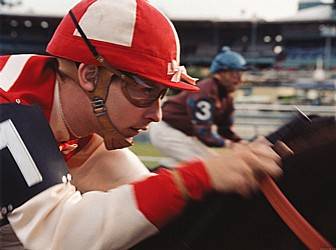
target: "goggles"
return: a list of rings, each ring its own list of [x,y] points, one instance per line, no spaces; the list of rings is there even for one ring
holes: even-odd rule
[[[147,82],[138,77],[138,76],[127,73],[124,72],[120,77],[123,81],[122,82],[122,91],[125,97],[134,105],[138,107],[149,107],[153,105],[158,99],[163,99],[163,98],[167,92],[168,88],[164,88],[157,84]]]
[[[70,9],[69,14],[80,35],[84,42],[87,46],[90,51],[99,64],[118,77],[122,80],[122,92],[129,102],[138,107],[143,108],[152,106],[157,100],[163,98],[167,92],[168,88],[164,87],[164,88],[159,84],[151,83],[144,80],[137,76],[127,72],[120,71],[109,64],[102,55],[99,54],[94,46],[87,37],[78,22],[72,11]]]

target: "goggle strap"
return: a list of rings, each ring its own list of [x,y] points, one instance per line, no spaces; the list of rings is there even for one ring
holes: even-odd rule
[[[83,40],[93,55],[96,59],[100,56],[99,55],[96,49],[89,40],[79,24],[79,23],[76,18],[71,9],[69,12],[69,14],[76,28],[83,39]]]

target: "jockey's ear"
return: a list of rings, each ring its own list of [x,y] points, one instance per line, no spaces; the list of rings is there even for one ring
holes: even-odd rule
[[[78,78],[80,87],[86,91],[90,91],[94,90],[96,84],[97,84],[98,79],[98,75],[99,69],[98,71],[98,66],[94,65],[89,65],[82,63],[79,65],[78,72]]]

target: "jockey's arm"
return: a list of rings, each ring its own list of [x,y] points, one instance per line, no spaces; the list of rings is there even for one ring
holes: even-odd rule
[[[150,176],[143,180],[129,184],[122,185],[104,192],[100,191],[92,191],[81,194],[72,184],[68,183],[55,185],[33,197],[8,215],[8,220],[16,234],[26,249],[70,249],[127,249],[149,236],[157,232],[165,224],[181,212],[186,202],[174,179],[170,171],[162,170],[161,174]],[[198,161],[179,170],[182,175],[190,197],[194,199],[199,199],[211,189],[210,181],[203,164]]]
[[[42,182],[46,188],[34,195],[29,193],[34,189],[30,188],[24,191],[28,198],[21,197],[20,205],[14,208],[7,216],[8,221],[25,249],[43,250],[48,249],[127,249],[143,239],[157,232],[159,228],[181,212],[186,202],[183,195],[177,186],[174,177],[171,172],[162,170],[161,174],[155,175],[150,174],[137,157],[128,150],[107,151],[100,137],[94,136],[91,142],[72,158],[69,162],[73,176],[73,183],[58,181],[54,184],[47,181],[53,179],[42,174]],[[194,199],[200,199],[202,195],[211,189],[208,175],[203,164],[199,162],[191,164],[181,170],[185,176],[184,181],[188,189],[189,196]],[[54,169],[45,168],[38,164],[38,172],[54,175],[61,170],[61,165],[50,164]],[[7,192],[16,185],[9,185]],[[28,111],[23,109],[22,113]],[[50,133],[48,138],[52,139]]]

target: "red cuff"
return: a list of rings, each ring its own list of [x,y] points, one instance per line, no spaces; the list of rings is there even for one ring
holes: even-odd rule
[[[137,204],[139,209],[149,221],[159,228],[181,213],[186,203],[176,185],[170,171],[162,169],[158,173],[158,175],[150,177],[142,181],[134,183],[135,196],[137,201]],[[202,162],[198,161],[183,164],[177,168],[182,177],[189,194],[192,199],[199,200],[203,197],[205,193],[211,190],[210,180],[208,175]]]
[[[171,175],[170,171],[163,169],[158,172],[158,175],[152,176],[143,181],[132,184],[134,185],[135,194],[139,210],[143,213],[146,218],[157,227],[159,228],[166,224],[173,218],[180,214],[184,207],[186,203],[181,194],[177,188]]]
[[[194,200],[201,200],[205,194],[211,190],[212,188],[209,175],[208,174],[202,161],[196,161],[187,163],[180,165],[177,169],[182,177],[184,181],[184,183],[189,193],[189,196]]]

